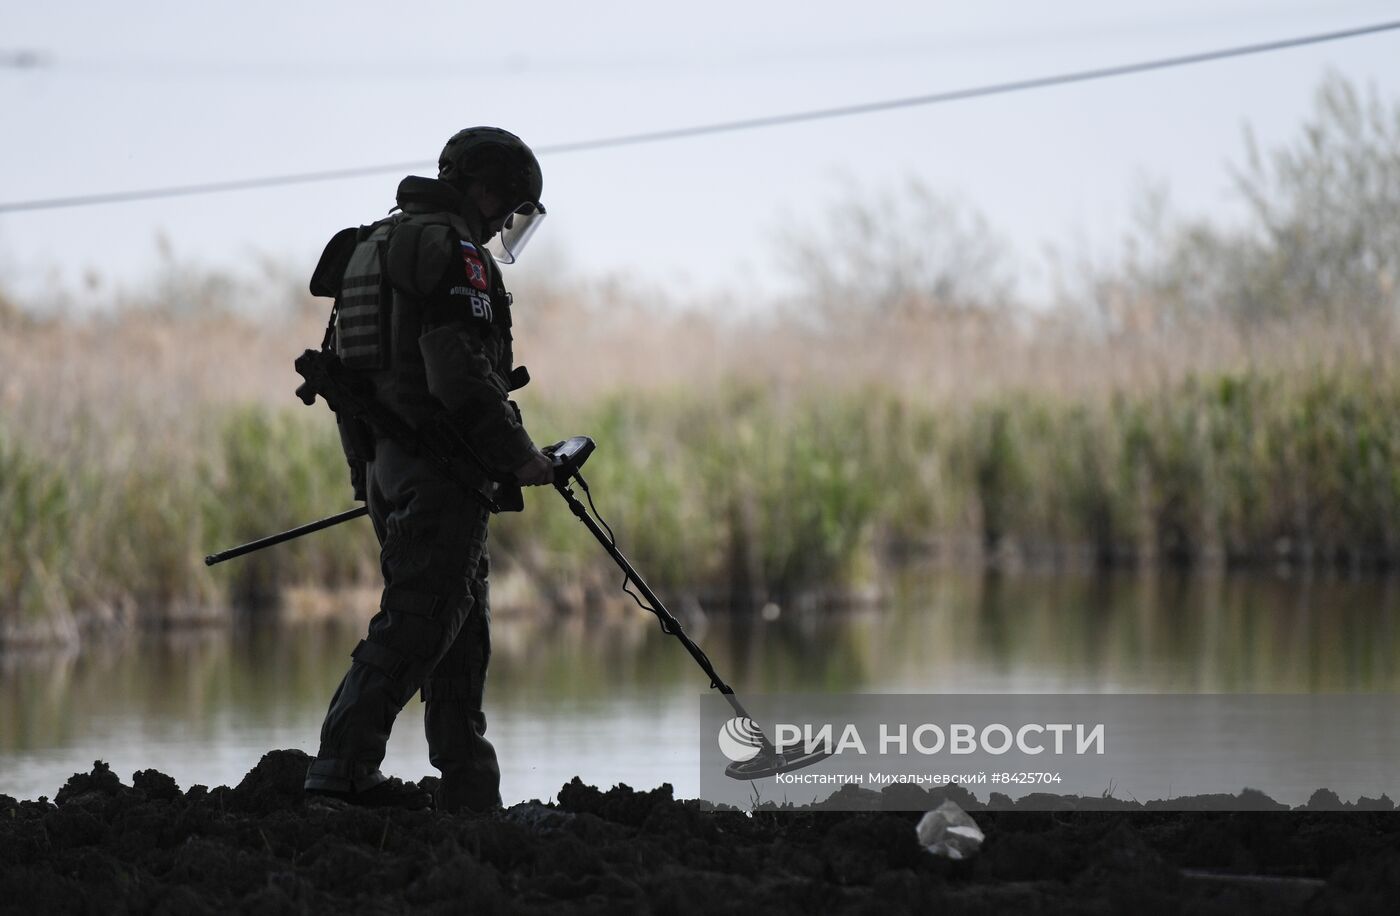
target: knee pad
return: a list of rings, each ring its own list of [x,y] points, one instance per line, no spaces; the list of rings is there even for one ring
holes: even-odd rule
[[[373,624],[368,638],[360,642],[351,655],[355,660],[379,671],[392,680],[412,689],[417,689],[437,661],[450,645],[455,629],[448,617],[453,606],[464,599],[459,596],[444,597],[390,586],[384,590],[381,602],[381,613]]]

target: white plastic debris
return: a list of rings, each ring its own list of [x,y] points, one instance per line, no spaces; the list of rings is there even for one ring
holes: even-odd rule
[[[945,800],[939,807],[926,813],[916,828],[919,842],[929,853],[955,860],[965,859],[976,853],[985,839],[985,835],[970,816],[953,801]]]

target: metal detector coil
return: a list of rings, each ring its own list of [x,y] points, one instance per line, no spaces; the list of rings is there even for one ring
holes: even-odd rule
[[[663,632],[677,638],[710,679],[710,686],[721,693],[738,716],[753,720],[730,688],[719,676],[707,656],[684,631],[680,623],[668,610],[619,549],[615,535],[594,506],[589,486],[579,470],[595,449],[593,439],[578,435],[543,449],[555,462],[555,487],[574,513],[596,538],[624,573],[623,588],[637,604],[657,617]],[[725,771],[729,777],[740,780],[753,780],[810,766],[830,756],[832,751],[824,749],[802,754],[780,754],[760,728],[760,750],[756,756],[744,762],[731,764]],[[589,501],[587,508],[577,497],[571,487],[575,480]],[[629,584],[636,584],[642,598],[630,590]]]

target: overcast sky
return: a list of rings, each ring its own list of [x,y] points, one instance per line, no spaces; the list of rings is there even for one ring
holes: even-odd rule
[[[221,3],[0,1],[0,55],[37,54],[38,66],[0,66],[0,202],[399,162],[432,163],[448,135],[471,124],[498,124],[539,145],[919,94],[1366,25],[1400,17],[1400,3],[1230,0],[1004,2],[733,3],[371,3],[360,0]],[[1242,160],[1242,127],[1250,123],[1265,146],[1293,137],[1328,70],[1400,99],[1399,32],[1183,69],[925,108],[629,148],[542,157],[549,217],[517,271],[628,272],[683,298],[695,291],[746,306],[786,287],[774,241],[781,231],[816,224],[853,178],[873,191],[913,177],[980,210],[1016,246],[1028,291],[1044,283],[1039,254],[1047,242],[1108,250],[1122,234],[1143,181],[1165,182],[1182,211],[1228,215],[1229,163]],[[134,286],[150,275],[163,232],[178,258],[235,269],[264,253],[308,273],[325,239],[341,227],[375,220],[391,205],[399,174],[133,204],[0,215],[0,287],[34,299],[57,279],[79,289],[85,272],[111,284]]]

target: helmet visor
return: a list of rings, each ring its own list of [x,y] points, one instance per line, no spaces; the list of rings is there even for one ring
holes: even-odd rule
[[[546,215],[543,205],[533,202],[527,202],[516,208],[507,218],[502,229],[486,246],[492,255],[499,263],[508,264],[515,263],[524,248]]]

